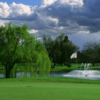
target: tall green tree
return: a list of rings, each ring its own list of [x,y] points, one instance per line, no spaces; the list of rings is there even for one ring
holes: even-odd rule
[[[68,36],[63,33],[57,37],[56,38],[54,41],[50,36],[45,37],[47,36],[45,35],[43,35],[43,43],[45,46],[48,52],[50,58],[54,64],[55,65],[56,64],[60,64],[61,65],[65,63],[68,65],[66,66],[70,66],[70,58],[71,54],[79,49],[79,48],[68,39]]]
[[[85,56],[86,62],[90,62],[93,63],[94,66],[95,62],[97,62],[100,60],[99,55],[100,57],[100,43],[94,42],[87,42],[87,43],[83,45],[82,54]]]
[[[44,62],[48,63],[49,61],[48,67],[46,64],[44,68],[44,69],[41,70],[44,70],[45,68],[46,67],[47,69],[51,68],[49,67],[50,65],[50,61],[48,57],[47,53],[45,53],[45,48],[41,43],[37,41],[35,37],[34,37],[29,34],[29,30],[30,30],[27,25],[21,26],[17,26],[11,23],[7,23],[9,24],[5,24],[5,26],[1,26],[0,29],[0,63],[4,66],[5,66],[6,73],[5,77],[8,78],[10,78],[10,75],[11,71],[16,63],[27,63],[25,64],[32,63],[30,64],[34,63],[36,67],[37,69],[37,67],[41,67],[41,65],[39,65],[40,62],[43,63],[44,58],[45,59],[48,59]],[[44,55],[46,56],[43,58],[43,54]],[[41,61],[42,57],[43,59],[43,61],[42,59]],[[43,66],[44,66],[43,64],[42,68]],[[44,51],[41,51],[42,50]]]

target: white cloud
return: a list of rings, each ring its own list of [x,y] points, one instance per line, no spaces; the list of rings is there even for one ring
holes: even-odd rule
[[[73,6],[79,6],[79,7],[83,6],[83,0],[42,0],[41,6],[39,7],[46,7],[54,4],[55,3],[60,4],[58,5],[64,4],[65,6],[65,4]]]
[[[33,8],[31,10],[30,6],[26,5],[19,3],[21,4],[16,4],[14,1],[13,3],[9,5],[5,2],[6,3],[0,2],[0,17],[3,18],[14,18],[15,17],[24,15],[25,16],[30,16],[33,12],[32,10]]]
[[[58,0],[42,0],[41,6],[39,7],[46,7],[56,2]]]
[[[38,33],[38,30],[31,29],[29,32],[31,34]]]
[[[89,31],[79,31],[78,34],[89,34]]]
[[[67,4],[73,6],[71,7],[75,6],[79,6],[79,7],[83,6],[83,0],[58,0],[63,4]]]
[[[48,17],[47,20],[51,21],[57,24],[58,24],[59,20],[56,18]]]
[[[80,41],[90,40],[94,38],[95,36],[95,40],[98,40],[99,38],[99,32],[98,34],[96,33],[100,31],[100,10],[99,12],[100,6],[100,0],[42,0],[41,4],[37,6],[32,7],[32,6],[21,4],[16,4],[14,1],[13,3],[9,5],[6,3],[0,2],[0,19],[1,17],[0,23],[1,21],[0,25],[3,25],[8,22],[12,21],[14,24],[21,25],[27,24],[31,29],[31,33],[36,33],[38,32],[41,37],[44,34],[46,34],[54,36],[61,35],[59,34],[64,33],[71,36],[71,38],[75,41],[79,40]],[[76,43],[80,43],[82,42],[78,42]],[[72,33],[74,35],[71,35]],[[95,34],[90,34],[93,33]],[[83,38],[84,36],[84,40]],[[89,38],[90,37],[92,38]],[[76,38],[78,39],[75,39]]]
[[[1,18],[5,18],[9,16],[9,8],[10,8],[6,2],[5,3],[1,2],[0,3],[0,16]]]
[[[33,12],[31,10],[30,6],[22,4],[16,4],[14,1],[10,6],[11,13],[10,11],[12,17],[13,15],[15,16],[24,15],[22,14],[31,15]]]

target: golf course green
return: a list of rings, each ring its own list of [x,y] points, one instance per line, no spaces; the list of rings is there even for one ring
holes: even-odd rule
[[[67,78],[25,78],[27,79],[21,78],[17,79],[13,78],[15,79],[0,79],[0,100],[100,100],[100,84],[99,86],[100,81],[93,80],[75,79],[68,79],[66,82]],[[89,81],[92,82],[97,82],[96,84],[92,83],[90,85]],[[79,81],[84,81],[81,83],[79,83]],[[71,81],[72,81],[74,82],[72,83]],[[59,83],[58,81],[59,79]]]

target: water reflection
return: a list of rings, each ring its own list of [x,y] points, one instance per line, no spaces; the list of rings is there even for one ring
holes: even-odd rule
[[[66,73],[59,73],[53,72],[54,73],[50,73],[50,75],[47,76],[49,77],[66,77],[63,75],[66,75]],[[24,73],[25,72],[19,72],[17,73],[16,74],[16,78],[21,78],[25,76]],[[26,75],[26,77],[31,77],[31,76],[30,72],[29,71]],[[0,74],[0,78],[5,78],[5,75],[1,73]],[[39,74],[35,75],[38,77],[39,77]],[[35,74],[32,75],[33,77],[34,75]]]
[[[68,73],[55,73],[57,72],[50,73],[49,77],[66,77],[67,78],[68,77],[73,78],[86,79],[99,80],[100,80],[100,71],[94,70],[76,70],[72,71]],[[25,76],[24,73],[25,72],[19,72],[17,73],[16,74],[16,78],[21,78]],[[30,73],[29,71],[26,75],[26,77],[30,77],[35,75],[33,74],[34,75],[30,74]],[[0,74],[0,78],[5,78],[5,75],[1,73]],[[37,74],[37,77],[39,77],[39,74]]]

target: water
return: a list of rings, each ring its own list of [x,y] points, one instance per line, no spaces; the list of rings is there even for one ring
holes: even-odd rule
[[[91,65],[89,62],[88,64],[84,63],[86,64],[82,63],[80,67],[80,70],[75,70],[68,73],[56,73],[54,72],[49,75],[49,77],[66,77],[67,79],[67,77],[71,78],[75,78],[86,79],[99,80],[100,80],[100,71],[94,70],[89,70],[92,69],[91,66]],[[24,77],[24,72],[20,72],[16,73],[16,78],[19,78]],[[1,78],[5,78],[5,77],[1,72],[0,77]],[[30,77],[30,72],[28,72],[27,75],[27,77]],[[81,67],[84,67],[84,70],[81,70]],[[37,77],[39,77],[39,74],[37,74]]]
[[[99,80],[100,80],[100,71],[94,70],[76,70],[72,71],[68,73],[56,73],[54,72],[49,75],[49,77],[65,77],[68,78],[66,77],[70,78],[68,77],[73,78],[86,79]],[[24,77],[24,72],[20,73],[22,72],[18,72],[16,75],[16,78],[20,78]],[[1,72],[0,77],[1,78],[5,78],[5,77]],[[30,77],[30,72],[28,72],[27,75],[27,77]],[[37,74],[37,78],[39,75],[40,74]]]
[[[54,73],[50,73],[49,77],[64,77],[65,74],[66,76],[66,73],[58,73],[52,72]],[[24,77],[24,72],[20,72],[16,73],[16,78],[20,78]],[[0,74],[0,78],[5,78],[5,75],[1,73]],[[29,71],[28,73],[27,71],[27,77],[30,77],[31,76]],[[37,77],[39,77],[39,74],[37,74]],[[34,75],[34,74],[33,73],[33,75]]]
[[[69,73],[64,75],[64,77],[77,78],[83,79],[87,79],[100,80],[100,71],[94,70],[76,70],[69,72]]]

